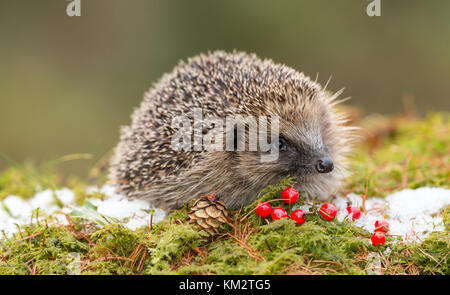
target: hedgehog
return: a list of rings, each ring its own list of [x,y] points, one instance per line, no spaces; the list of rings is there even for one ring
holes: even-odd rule
[[[171,72],[166,74],[146,92],[140,106],[132,113],[130,125],[121,128],[120,139],[111,159],[109,176],[117,191],[130,199],[146,200],[153,206],[167,210],[178,209],[194,198],[215,191],[230,210],[251,204],[264,187],[278,183],[287,176],[296,177],[295,187],[307,199],[325,200],[337,192],[348,172],[346,160],[351,151],[355,128],[349,125],[345,114],[335,107],[341,100],[336,99],[342,92],[331,93],[314,80],[288,66],[266,59],[261,59],[254,54],[236,51],[231,52],[217,51],[201,54],[179,63]],[[262,150],[235,150],[175,149],[171,142],[177,131],[173,123],[176,117],[185,116],[194,125],[192,109],[201,109],[202,115],[223,118],[230,116],[277,116],[279,124],[278,136],[271,144],[279,150],[277,159],[270,162],[261,161]],[[223,135],[233,141],[234,147],[240,139],[232,138],[231,132],[228,128]],[[213,132],[211,128],[202,125],[202,136]],[[247,137],[252,135],[246,130]]]

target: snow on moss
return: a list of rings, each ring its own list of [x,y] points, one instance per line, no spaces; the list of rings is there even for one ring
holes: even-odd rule
[[[423,187],[415,189],[405,189],[391,194],[383,198],[368,198],[364,204],[368,214],[362,214],[360,219],[355,221],[355,225],[359,226],[371,232],[374,232],[374,224],[376,220],[385,219],[390,223],[390,234],[401,236],[404,241],[408,241],[412,240],[421,241],[430,233],[434,231],[444,231],[445,229],[442,217],[438,215],[441,210],[450,204],[450,190],[436,187]],[[363,202],[363,197],[355,194],[350,194],[345,198],[337,198],[334,202],[338,210],[337,220],[341,221],[347,217],[346,205],[348,201],[357,206],[362,206]]]
[[[355,225],[372,232],[374,228],[375,221],[379,219],[386,219],[390,225],[390,234],[400,236],[405,241],[415,240],[420,241],[433,231],[444,231],[445,229],[442,218],[438,213],[445,207],[450,205],[450,190],[442,188],[423,187],[416,189],[405,189],[394,193],[384,198],[368,198],[365,203],[367,214],[362,214],[360,219],[355,221]],[[57,211],[55,215],[58,221],[64,223],[63,213],[68,213],[73,206],[74,194],[70,189],[65,188],[54,192],[47,190],[37,193],[32,199],[24,200],[17,196],[9,196],[3,200],[3,207],[0,211],[0,229],[8,233],[17,231],[17,226],[29,223],[33,210],[39,209],[43,214],[49,215]],[[121,220],[131,230],[144,226],[149,225],[151,213],[153,209],[153,224],[157,223],[166,217],[166,212],[153,207],[143,200],[128,200],[115,193],[112,185],[105,185],[100,188],[96,187],[87,188],[87,193],[101,193],[106,199],[89,198],[88,200],[97,207],[98,213]],[[337,220],[341,221],[348,217],[345,209],[348,201],[357,206],[362,206],[363,202],[362,196],[354,194],[349,194],[345,197],[339,197],[332,201],[338,209]],[[301,208],[308,212],[309,206],[304,204]],[[57,201],[61,202],[58,206]]]
[[[71,209],[75,208],[74,202],[75,198],[74,192],[67,188],[64,188],[56,191],[47,190],[36,193],[32,198],[25,200],[17,196],[8,196],[2,201],[3,205],[0,209],[0,231],[4,231],[7,234],[13,233],[17,231],[17,225],[24,225],[29,223],[33,215],[33,211],[39,208],[40,215],[53,215],[59,223],[66,224],[64,214],[70,213]],[[100,188],[96,187],[91,187],[87,189],[87,194],[99,193],[103,195],[106,199],[90,198],[86,199],[97,207],[97,212],[106,216],[116,218],[123,222],[128,228],[132,230],[149,224],[152,210],[153,210],[152,224],[157,223],[165,218],[166,212],[160,209],[156,209],[143,200],[128,200],[119,195],[114,192],[114,188],[110,185],[106,184]]]

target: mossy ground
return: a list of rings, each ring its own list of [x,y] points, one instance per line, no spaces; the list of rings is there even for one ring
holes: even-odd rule
[[[253,204],[240,211],[230,212],[231,219],[230,224],[224,226],[222,235],[210,237],[188,224],[186,210],[174,211],[167,219],[155,225],[143,227],[133,231],[120,224],[111,223],[101,226],[78,217],[67,216],[70,225],[61,225],[49,220],[34,220],[11,237],[0,239],[0,274],[65,274],[70,273],[93,274],[450,274],[449,265],[450,242],[448,232],[450,228],[450,207],[445,208],[441,213],[446,227],[446,232],[433,232],[421,243],[403,243],[396,237],[388,237],[386,245],[377,248],[370,244],[371,233],[355,226],[350,222],[327,222],[315,213],[310,214],[307,222],[298,227],[292,220],[284,219],[269,223],[249,213],[254,208]],[[352,192],[369,196],[383,196],[396,190],[426,186],[449,187],[450,147],[450,113],[432,113],[420,120],[411,116],[385,117],[370,116],[356,122],[363,130],[361,140],[351,161],[352,174],[345,186],[345,192]],[[75,191],[77,204],[82,204],[86,198],[85,188],[94,181],[100,185],[105,179],[97,166],[86,179],[72,178],[62,182],[53,169],[54,165],[34,166],[21,166],[10,161],[11,166],[0,175],[0,199],[12,194],[28,198],[44,188],[54,189],[64,184]],[[282,183],[268,188],[260,195],[264,199],[275,199],[293,179],[287,179]]]

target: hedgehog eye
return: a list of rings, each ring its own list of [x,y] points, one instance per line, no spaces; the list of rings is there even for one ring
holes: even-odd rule
[[[278,141],[278,148],[281,152],[282,151],[286,150],[287,146],[287,141],[282,137],[280,137]]]

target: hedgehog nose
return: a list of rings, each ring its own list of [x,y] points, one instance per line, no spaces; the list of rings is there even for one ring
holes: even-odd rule
[[[326,157],[321,157],[316,163],[316,167],[315,165],[316,170],[320,173],[327,173],[332,171],[334,167],[334,165],[330,158]]]

